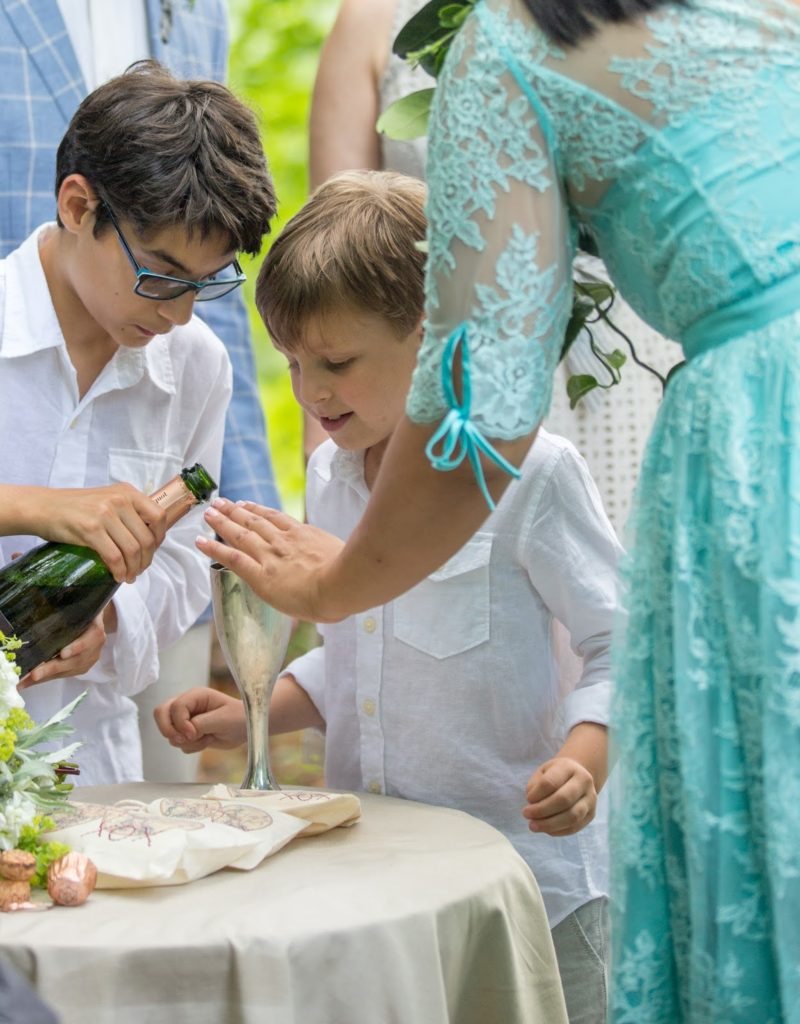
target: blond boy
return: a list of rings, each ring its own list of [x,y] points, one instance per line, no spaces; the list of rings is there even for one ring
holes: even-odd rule
[[[475,537],[439,570],[396,601],[320,628],[324,645],[291,662],[275,690],[270,716],[274,733],[313,725],[326,731],[326,781],[331,787],[359,789],[455,807],[482,818],[504,832],[530,866],[541,888],[549,916],[571,1018],[599,1022],[605,1014],[607,856],[604,813],[597,795],[605,780],[610,637],[615,606],[616,565],[620,549],[584,463],[568,442],[541,431],[523,466],[522,475]],[[258,276],[257,303],[277,349],[287,357],[295,397],[331,436],[308,461],[307,506],[309,522],[345,540],[360,519],[388,442],[403,412],[421,338],[424,289],[424,185],[414,179],[382,172],[349,172],[323,184],[275,242]],[[186,751],[244,742],[244,716],[239,702],[212,691],[192,690],[156,710],[163,735]],[[574,689],[562,700],[550,638],[553,617],[567,625],[584,671]]]

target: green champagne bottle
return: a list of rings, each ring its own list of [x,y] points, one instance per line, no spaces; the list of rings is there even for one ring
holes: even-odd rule
[[[16,635],[23,645],[16,653],[16,661],[24,675],[41,663],[50,659],[82,633],[102,610],[120,586],[96,552],[86,547],[48,541],[32,549],[22,556],[0,568],[0,630],[7,635]],[[195,505],[208,500],[217,485],[201,464],[182,470],[182,472],[149,497],[166,511],[167,527],[171,526]]]

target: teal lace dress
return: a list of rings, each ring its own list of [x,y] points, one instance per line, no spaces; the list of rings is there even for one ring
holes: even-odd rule
[[[454,42],[439,87],[430,135],[429,323],[407,407],[416,422],[441,422],[429,455],[442,469],[498,439],[528,434],[544,416],[571,302],[570,270],[579,224],[591,230],[616,285],[641,316],[666,336],[682,340],[686,361],[668,386],[641,470],[624,577],[628,613],[616,658],[615,739],[619,788],[612,832],[614,945],[610,1018],[618,1024],[774,1024],[800,1021],[800,8],[788,0],[696,0],[687,7],[666,5],[635,24],[608,25],[578,50],[562,51],[547,41],[519,0],[481,0]],[[467,360],[465,387],[455,399],[453,366]]]

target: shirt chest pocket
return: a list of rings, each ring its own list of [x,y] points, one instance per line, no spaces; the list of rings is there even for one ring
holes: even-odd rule
[[[394,602],[394,635],[396,639],[432,657],[443,659],[469,650],[488,640],[490,636],[490,562],[492,539],[491,534],[477,534],[443,566]]]
[[[159,453],[145,451],[111,448],[108,457],[108,470],[109,482],[124,482],[129,483],[146,494],[151,495],[181,471],[182,467],[180,457],[169,453]]]

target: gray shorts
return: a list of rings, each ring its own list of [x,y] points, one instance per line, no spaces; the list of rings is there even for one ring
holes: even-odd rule
[[[581,906],[556,926],[552,933],[570,1024],[605,1024],[607,1016],[608,961],[609,957],[609,918],[607,897],[601,897]]]

